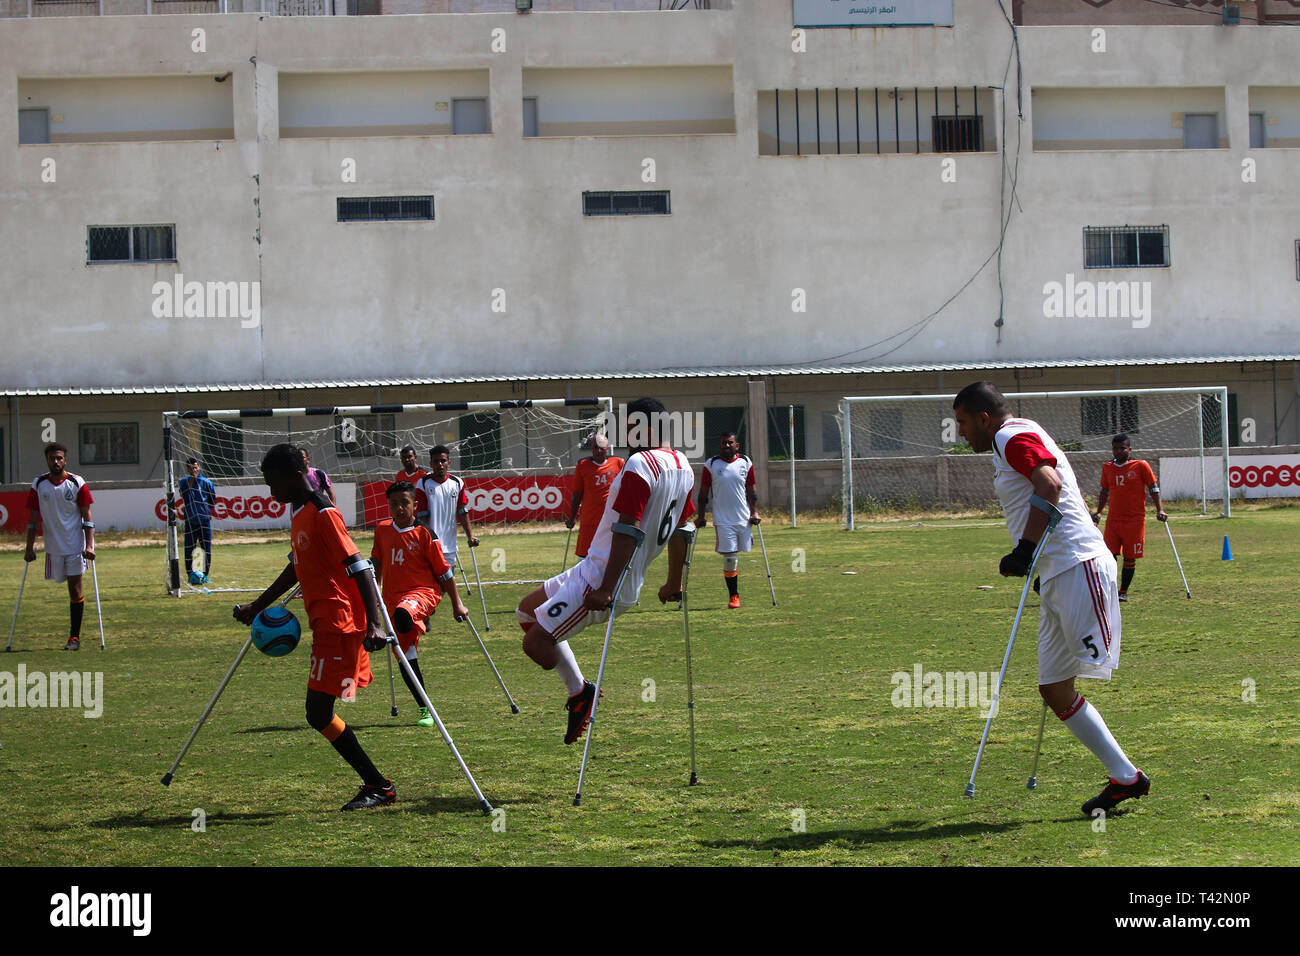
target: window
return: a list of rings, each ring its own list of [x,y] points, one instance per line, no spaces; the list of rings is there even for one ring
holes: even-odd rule
[[[337,199],[337,222],[405,221],[434,220],[434,201],[432,196],[407,196],[403,197],[358,197]]]
[[[1141,268],[1170,267],[1169,226],[1162,225],[1146,227],[1084,227],[1084,268]]]
[[[126,262],[175,261],[175,224],[167,225],[97,226],[87,226],[87,262]]]
[[[452,98],[452,133],[457,135],[466,134],[487,134],[491,132],[487,98]]]
[[[359,414],[344,416],[335,416],[335,450],[338,457],[387,457],[392,455],[391,441],[395,431],[395,416],[391,414]]]
[[[582,196],[583,200],[583,215],[588,216],[647,215],[666,215],[670,213],[669,191],[665,190],[647,191],[584,191]]]
[[[242,419],[229,420],[203,419],[200,423],[199,447],[202,473],[211,479],[244,477],[244,453]],[[183,465],[178,469],[177,482],[186,474]]]
[[[79,444],[78,459],[81,466],[98,465],[139,464],[138,423],[126,423],[79,424]]]
[[[932,116],[932,139],[935,151],[944,153],[970,151],[978,152],[983,150],[983,116]]]
[[[790,424],[789,405],[775,405],[768,408],[768,438],[769,460],[779,460],[788,461],[790,457]],[[806,459],[805,424],[805,411],[804,406],[795,405],[794,410],[794,455],[796,459]]]
[[[1139,432],[1138,396],[1109,396],[1096,398],[1084,398],[1081,402],[1081,433],[1085,436],[1112,436],[1118,433],[1135,434]]]
[[[464,470],[475,470],[496,469],[502,467],[500,415],[495,412],[462,415],[459,420],[460,443],[453,457],[453,469]]]
[[[523,137],[530,138],[539,136],[538,105],[538,100],[536,96],[523,98]]]
[[[735,432],[743,453],[746,447],[746,411],[744,406],[729,406],[725,407],[704,408],[705,426],[704,451],[706,458],[717,454],[721,437],[724,432]]]

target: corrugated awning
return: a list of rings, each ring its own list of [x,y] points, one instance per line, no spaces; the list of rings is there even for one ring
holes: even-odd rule
[[[500,382],[642,380],[653,379],[925,373],[981,370],[1231,364],[1300,361],[1300,354],[1245,355],[1076,359],[1023,359],[1014,361],[822,366],[780,365],[723,367],[686,367],[614,372],[563,372],[417,378],[361,379],[194,384],[165,384],[122,386],[57,386],[33,388],[8,388],[0,390],[0,395],[11,397],[122,395],[161,395],[207,393],[239,393],[276,391],[411,387]]]

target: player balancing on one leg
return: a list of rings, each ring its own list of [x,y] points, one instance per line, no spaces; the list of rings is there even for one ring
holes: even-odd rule
[[[684,537],[672,533],[685,525],[694,509],[690,497],[694,482],[693,470],[684,455],[654,440],[649,423],[660,423],[665,407],[656,399],[640,399],[627,406],[629,444],[632,453],[610,489],[608,502],[586,556],[527,595],[515,611],[524,633],[523,647],[528,656],[545,670],[557,669],[568,693],[565,744],[579,740],[588,725],[596,686],[584,678],[567,640],[589,625],[608,620],[614,593],[625,567],[629,569],[614,613],[620,614],[636,603],[650,562],[669,544],[668,578],[657,594],[662,602],[679,600],[686,548]],[[634,537],[615,530],[618,524],[633,526],[646,533],[639,549]]]
[[[1123,565],[1119,591],[1119,601],[1126,602],[1128,589],[1135,574],[1136,560],[1143,557],[1145,536],[1145,499],[1148,491],[1156,508],[1158,521],[1164,522],[1169,517],[1163,508],[1159,489],[1154,472],[1147,461],[1131,458],[1131,446],[1127,434],[1118,434],[1112,441],[1113,460],[1103,465],[1097,510],[1091,516],[1096,524],[1109,501],[1111,507],[1106,519],[1104,537],[1108,549],[1118,560],[1122,554]]]
[[[574,553],[577,558],[585,557],[604,511],[613,481],[626,464],[622,458],[609,456],[609,439],[604,435],[598,434],[592,437],[590,445],[591,456],[579,461],[574,472],[570,514],[565,523],[566,528],[572,529],[576,519],[579,526],[579,535]]]
[[[307,723],[323,735],[364,781],[356,796],[343,806],[343,810],[365,809],[393,803],[397,797],[393,783],[377,770],[354,733],[334,711],[334,699],[354,700],[358,689],[372,682],[368,651],[386,646],[384,619],[369,562],[364,559],[348,535],[343,519],[326,494],[311,489],[298,447],[281,443],[269,449],[260,466],[274,500],[291,506],[291,563],[254,602],[234,608],[234,618],[247,625],[297,582],[300,586],[313,636],[306,701]]]
[[[1121,625],[1114,566],[1102,536],[1091,519],[1068,459],[1046,431],[1033,421],[1013,417],[1004,397],[991,382],[969,384],[956,397],[953,407],[961,435],[977,453],[993,450],[994,484],[1016,549],[1001,559],[1000,572],[1005,576],[1026,576],[1049,519],[1046,513],[1030,504],[1035,495],[1059,508],[1062,519],[1038,558],[1036,569],[1041,579],[1041,604],[1038,647],[1040,696],[1064,724],[1107,768],[1110,780],[1100,794],[1083,804],[1083,812],[1090,816],[1098,809],[1108,812],[1122,800],[1146,795],[1151,780],[1128,759],[1095,707],[1075,691],[1075,677],[1107,680],[1120,661]]]
[[[391,519],[383,521],[376,527],[371,559],[382,588],[382,598],[395,628],[401,649],[421,687],[424,681],[417,659],[418,638],[427,631],[427,622],[442,599],[444,587],[451,600],[456,618],[468,616],[468,612],[456,590],[454,572],[443,556],[440,545],[416,519],[416,492],[412,483],[401,481],[390,485],[386,493]],[[402,668],[402,675],[420,710],[419,726],[435,727],[435,721],[406,671]]]
[[[480,541],[473,534],[468,515],[468,498],[465,492],[463,479],[450,473],[449,448],[439,445],[430,450],[430,470],[416,486],[423,494],[427,502],[427,526],[442,547],[444,557],[455,568],[457,564],[457,522],[463,528],[469,548],[477,547]]]
[[[214,483],[201,474],[201,466],[196,458],[190,457],[187,462],[188,475],[179,482],[178,492],[184,506],[184,550],[187,579],[192,586],[211,583],[212,548],[211,509],[216,503]],[[201,544],[204,554],[204,562],[202,574],[193,569],[193,550]]]
[[[24,558],[28,563],[35,560],[35,541],[38,529],[37,518],[41,519],[45,544],[45,578],[55,582],[66,581],[70,600],[70,636],[63,649],[76,651],[80,649],[80,632],[84,609],[83,577],[88,561],[95,560],[93,519],[90,506],[94,501],[84,479],[66,470],[66,445],[51,442],[44,450],[48,472],[34,479],[27,500],[29,518]]]
[[[705,515],[711,489],[715,489],[713,497],[713,510],[716,542],[715,551],[723,556],[723,573],[729,596],[728,608],[740,608],[738,589],[738,556],[740,552],[748,553],[752,547],[752,527],[762,520],[757,510],[756,483],[752,460],[739,452],[739,445],[734,432],[724,432],[721,437],[719,455],[710,458],[703,468],[695,526],[702,529],[706,523]]]

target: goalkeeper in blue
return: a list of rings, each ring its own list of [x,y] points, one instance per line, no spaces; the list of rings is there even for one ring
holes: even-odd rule
[[[216,504],[215,488],[211,480],[201,474],[201,467],[197,459],[192,457],[186,460],[188,475],[179,482],[178,491],[183,504],[184,520],[184,551],[187,579],[192,586],[210,583],[212,558],[211,510]],[[204,554],[203,569],[201,573],[193,569],[193,550],[201,544]]]
[[[1026,577],[1048,525],[1048,514],[1031,503],[1036,496],[1059,509],[1062,518],[1033,565],[1041,580],[1041,605],[1038,641],[1038,683],[1041,697],[1073,735],[1106,766],[1110,778],[1101,793],[1083,804],[1083,814],[1109,813],[1121,800],[1143,797],[1150,789],[1150,779],[1129,760],[1095,707],[1075,690],[1075,678],[1108,680],[1120,661],[1121,625],[1115,563],[1092,518],[1067,457],[1039,423],[1014,417],[1002,393],[990,382],[975,382],[960,391],[952,404],[961,435],[975,452],[993,451],[994,483],[1015,549],[1000,560],[1001,575]]]

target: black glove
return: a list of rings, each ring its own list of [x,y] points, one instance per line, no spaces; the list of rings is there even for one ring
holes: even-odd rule
[[[1026,576],[1029,570],[1037,544],[1022,537],[1014,550],[1002,558],[1000,564],[1000,573],[1005,576]]]
[[[381,638],[372,636],[369,632],[363,641],[364,648],[369,652],[373,652],[378,651],[386,647],[388,641],[386,637]]]

